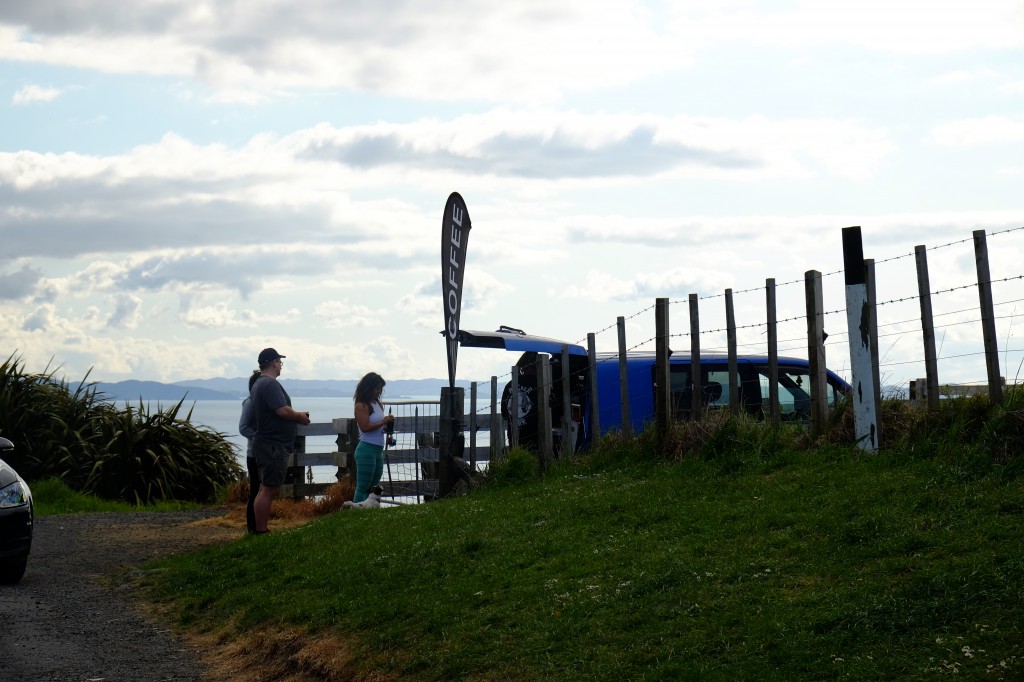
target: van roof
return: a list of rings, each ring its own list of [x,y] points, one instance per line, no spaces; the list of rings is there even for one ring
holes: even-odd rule
[[[587,355],[587,351],[581,346],[563,341],[544,337],[530,335],[518,329],[503,326],[499,330],[491,332],[460,329],[458,336],[460,347],[493,348],[519,352],[542,352],[554,355],[561,354],[563,346],[568,346],[570,355]]]
[[[768,355],[737,355],[737,363],[763,363],[769,360]],[[656,353],[652,351],[628,351],[627,359],[652,360],[656,359]],[[701,353],[700,358],[702,362],[727,362],[728,354],[718,353]],[[793,363],[804,365],[809,364],[806,359],[787,356],[777,356],[778,362]],[[618,352],[600,352],[595,354],[598,360],[618,359]],[[671,358],[677,361],[681,360],[689,362],[691,358],[690,353],[677,352],[671,354]]]

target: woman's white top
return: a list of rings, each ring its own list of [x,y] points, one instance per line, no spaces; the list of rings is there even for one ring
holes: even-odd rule
[[[376,445],[383,447],[385,443],[385,428],[378,428],[364,432],[360,427],[360,440],[367,443]],[[383,421],[386,415],[382,405],[378,402],[370,403],[371,411],[369,417],[369,424],[376,425]]]

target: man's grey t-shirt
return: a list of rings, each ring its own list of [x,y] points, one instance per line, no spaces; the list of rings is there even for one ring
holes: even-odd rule
[[[281,384],[273,377],[261,376],[254,384],[250,393],[256,429],[255,437],[264,440],[279,443],[289,448],[293,446],[297,433],[297,423],[280,417],[276,414],[276,410],[283,406],[291,406],[291,399]]]

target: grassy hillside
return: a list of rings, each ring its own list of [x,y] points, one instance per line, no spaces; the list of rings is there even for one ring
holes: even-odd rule
[[[964,428],[970,418],[933,422],[929,438],[906,427],[904,440],[882,455],[865,456],[849,445],[808,444],[804,434],[726,420],[691,442],[693,431],[674,435],[671,449],[654,454],[644,441],[604,441],[593,455],[536,476],[531,457],[515,452],[490,484],[462,498],[418,506],[333,514],[301,527],[166,561],[150,578],[149,593],[184,627],[236,643],[232,650],[239,660],[268,650],[284,670],[335,679],[488,680],[931,680],[954,674],[959,679],[1024,679],[1024,485],[1020,458],[995,452],[1020,421],[1019,406],[982,417],[987,434]]]

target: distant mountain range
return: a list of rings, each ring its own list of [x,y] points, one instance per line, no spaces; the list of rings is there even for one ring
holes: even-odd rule
[[[96,382],[93,387],[106,398],[117,401],[158,400],[162,401],[195,400],[240,400],[247,395],[248,377],[187,380],[169,384],[151,381],[130,380],[110,383]],[[291,397],[351,397],[359,380],[311,380],[281,379],[281,383]],[[417,380],[394,380],[387,383],[385,397],[395,399],[406,397],[439,396],[441,388],[448,385],[447,379],[421,379]],[[467,388],[471,383],[467,381],[457,381],[455,385]]]

